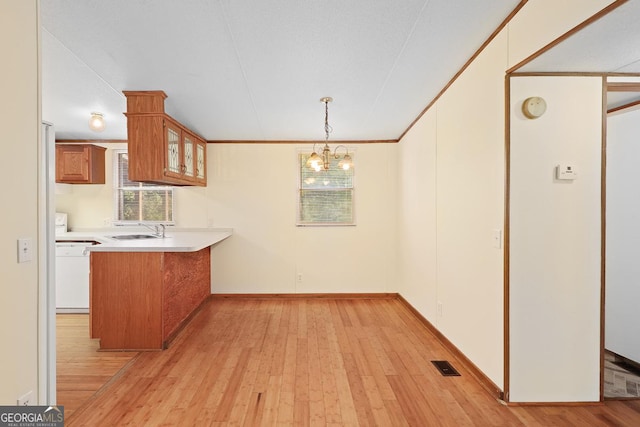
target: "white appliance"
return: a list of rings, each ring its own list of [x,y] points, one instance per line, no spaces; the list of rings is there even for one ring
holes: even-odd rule
[[[85,249],[89,246],[93,245],[93,242],[57,241],[56,246],[56,312],[61,313],[89,313],[89,252]]]
[[[64,241],[58,240],[68,232],[67,214],[58,212],[55,215],[56,255],[55,277],[56,285],[56,313],[89,313],[89,255],[85,248],[93,244],[89,242]]]

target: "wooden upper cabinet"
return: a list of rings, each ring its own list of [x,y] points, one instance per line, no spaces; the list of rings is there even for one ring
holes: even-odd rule
[[[129,169],[129,180],[174,185],[191,185],[206,186],[206,141],[172,118],[164,112],[164,100],[167,96],[161,91],[124,91],[127,101],[127,113]]]
[[[56,144],[56,183],[84,184],[105,184],[105,154],[106,148],[89,144]]]

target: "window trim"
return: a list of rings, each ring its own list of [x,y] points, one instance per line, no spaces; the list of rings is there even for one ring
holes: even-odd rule
[[[118,167],[119,163],[118,160],[119,154],[128,153],[128,149],[121,149],[114,149],[112,158],[113,162],[112,169],[113,167],[113,219],[112,224],[116,226],[137,225],[143,222],[146,224],[154,224],[175,225],[175,187],[168,185],[160,185],[153,187],[146,187],[132,188],[131,191],[144,191],[145,189],[154,190],[171,190],[172,193],[171,202],[172,221],[129,220],[122,220],[118,219],[119,211],[118,213],[119,191],[122,187],[118,186],[119,169]]]
[[[296,172],[297,177],[296,190],[296,227],[354,227],[357,225],[356,206],[356,175],[354,170],[352,177],[352,185],[350,188],[352,192],[352,222],[305,222],[301,221],[301,202],[302,178],[300,160],[300,156],[304,154],[311,155],[311,150],[307,148],[300,148],[296,150],[295,157]],[[347,145],[348,152],[356,160],[356,148]],[[337,188],[334,190],[342,190]]]

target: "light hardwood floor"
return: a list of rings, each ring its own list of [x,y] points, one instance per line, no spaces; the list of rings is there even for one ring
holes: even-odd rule
[[[400,425],[425,426],[640,426],[640,401],[621,401],[592,406],[507,407],[492,398],[398,299],[234,299],[210,299],[166,351],[141,353],[118,376],[67,419],[66,426],[139,426],[174,425],[197,426],[256,425],[391,426]],[[463,376],[443,378],[431,364],[430,360],[450,360]]]
[[[56,350],[57,402],[65,407],[65,417],[67,418],[99,390],[136,356],[138,352],[98,352],[98,341],[89,339],[89,316],[85,314],[57,314],[56,319]]]

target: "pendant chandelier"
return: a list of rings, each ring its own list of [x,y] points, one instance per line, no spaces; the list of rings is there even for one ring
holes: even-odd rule
[[[320,156],[316,151],[316,144],[314,144],[312,155],[308,159],[306,165],[317,172],[324,170],[329,170],[332,156],[336,159],[341,159],[337,152],[339,148],[344,148],[346,152],[338,164],[338,167],[344,170],[348,170],[353,167],[353,162],[346,146],[342,145],[337,146],[332,153],[328,144],[329,134],[331,133],[332,129],[328,122],[328,103],[334,100],[330,97],[324,97],[319,100],[325,104],[325,118],[324,122],[325,136],[325,145]]]

